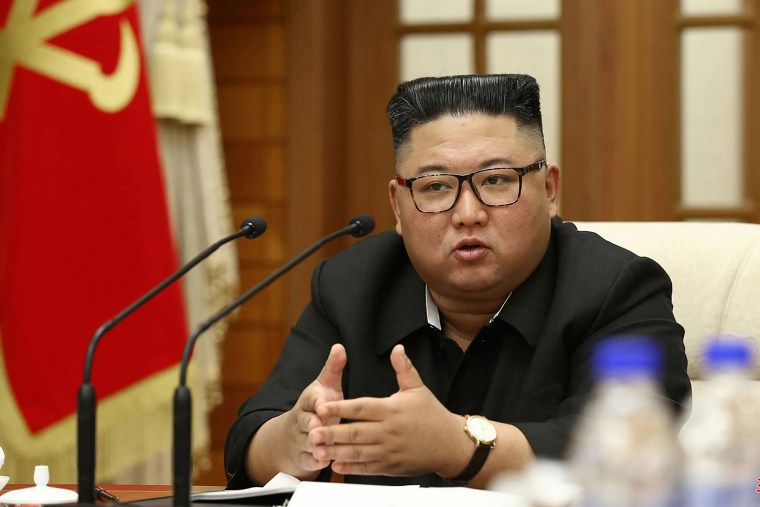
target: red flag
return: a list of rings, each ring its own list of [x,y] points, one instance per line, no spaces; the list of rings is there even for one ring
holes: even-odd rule
[[[0,443],[8,450],[21,435],[4,434],[3,423],[14,416],[23,419],[31,438],[68,417],[75,411],[77,389],[82,380],[82,368],[87,344],[97,328],[177,268],[157,150],[155,124],[151,114],[136,6],[129,0],[0,0],[0,343],[6,383],[17,405],[0,409]],[[94,359],[93,382],[99,401],[177,363],[187,334],[180,288],[175,284],[103,338]]]

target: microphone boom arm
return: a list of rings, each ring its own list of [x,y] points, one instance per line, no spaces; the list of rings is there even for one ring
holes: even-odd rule
[[[102,325],[93,336],[87,350],[83,379],[84,384],[90,383],[92,366],[95,350],[102,336],[131,314],[142,305],[175,281],[181,277],[219,248],[225,244],[238,238],[249,235],[248,227],[244,227],[233,234],[218,241],[197,255],[190,261],[143,296],[113,318]]]
[[[207,320],[198,325],[196,329],[187,340],[184,350],[180,368],[180,385],[185,387],[189,360],[195,344],[199,336],[220,320],[226,316],[249,299],[258,292],[263,289],[327,243],[338,237],[342,236],[349,233],[354,225],[352,224],[321,239],[306,249],[237,298]]]

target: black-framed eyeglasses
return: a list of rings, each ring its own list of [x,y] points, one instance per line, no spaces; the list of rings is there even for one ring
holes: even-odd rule
[[[487,206],[507,206],[516,203],[521,195],[522,181],[523,176],[529,173],[538,171],[548,164],[543,159],[532,164],[522,167],[505,168],[501,167],[484,169],[461,175],[453,174],[436,174],[410,178],[395,177],[398,184],[409,188],[411,196],[417,210],[423,213],[437,213],[447,211],[454,207],[461,192],[463,182],[467,181],[478,199]]]

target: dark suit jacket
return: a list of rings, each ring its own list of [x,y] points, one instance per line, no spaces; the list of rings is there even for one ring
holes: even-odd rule
[[[228,436],[225,461],[231,488],[251,486],[242,467],[246,446],[260,425],[292,407],[304,388],[318,376],[332,344],[343,343],[349,360],[342,379],[345,398],[366,396],[387,397],[399,389],[389,359],[391,347],[401,342],[426,385],[450,411],[461,414],[477,414],[519,427],[537,455],[562,458],[577,418],[587,401],[594,384],[589,365],[590,350],[597,339],[614,335],[633,334],[654,336],[663,346],[666,367],[662,388],[677,410],[690,391],[682,327],[675,322],[672,311],[670,279],[658,264],[605,241],[593,233],[577,231],[573,224],[554,222],[548,251],[534,273],[515,291],[497,317],[480,331],[464,354],[455,343],[426,322],[425,285],[411,265],[400,237],[390,230],[368,238],[317,266],[312,277],[312,299],[286,340],[281,356],[262,389],[244,403]],[[347,482],[398,484],[446,485],[439,476],[432,474],[415,477],[346,477]]]

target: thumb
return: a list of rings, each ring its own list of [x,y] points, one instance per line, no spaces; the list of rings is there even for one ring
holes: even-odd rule
[[[400,391],[416,388],[424,386],[419,374],[406,354],[403,345],[396,345],[392,350],[390,359],[393,367],[396,373]]]
[[[345,349],[342,344],[335,344],[332,347],[324,366],[316,381],[328,388],[334,389],[338,391],[342,390],[341,382],[343,370],[347,362],[347,357]]]

